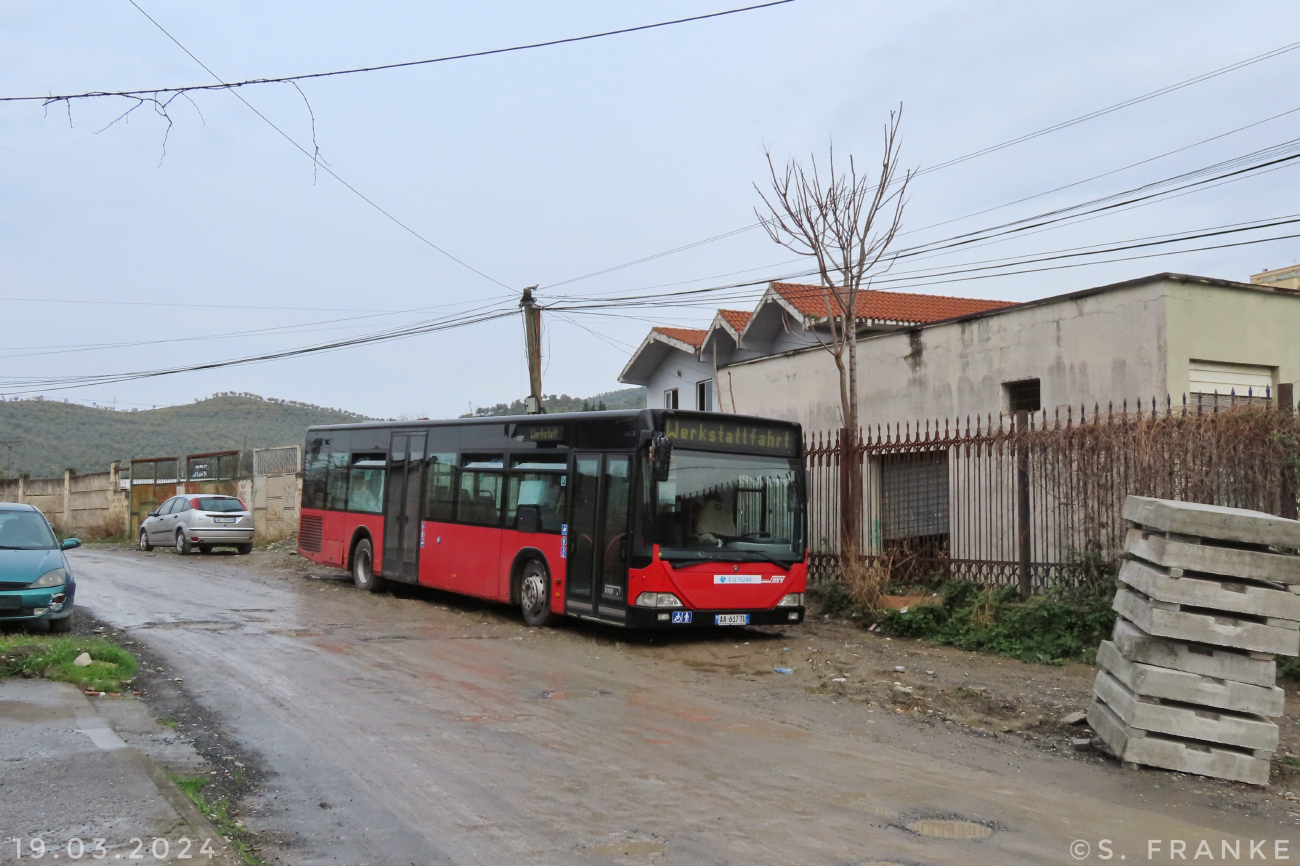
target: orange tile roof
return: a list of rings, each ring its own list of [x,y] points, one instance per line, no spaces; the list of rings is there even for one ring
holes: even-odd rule
[[[733,310],[720,309],[718,312],[729,325],[738,332],[743,330],[751,318],[753,314],[749,312]]]
[[[858,301],[858,318],[921,324],[1011,306],[1011,302],[910,293],[861,290]],[[802,314],[814,318],[827,318],[831,306],[827,290],[821,287],[777,282],[773,282],[770,287]]]
[[[686,343],[697,348],[701,347],[707,334],[707,330],[656,326],[652,329],[671,339]]]

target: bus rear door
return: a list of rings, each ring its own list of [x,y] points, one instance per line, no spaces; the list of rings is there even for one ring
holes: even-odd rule
[[[422,480],[427,432],[412,432],[392,433],[384,511],[384,536],[382,568],[385,579],[416,584],[418,577],[421,531],[420,510],[423,494]]]
[[[621,621],[626,617],[628,526],[631,487],[630,482],[631,457],[626,454],[579,453],[575,454],[571,486],[571,521],[567,530],[566,612]]]

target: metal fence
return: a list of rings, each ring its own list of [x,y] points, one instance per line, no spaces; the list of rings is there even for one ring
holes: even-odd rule
[[[1300,461],[1300,428],[1292,411],[1290,387],[1279,401],[1249,396],[1219,401],[1163,401],[1057,412],[875,426],[846,439],[841,431],[806,438],[812,582],[836,574],[842,537],[856,538],[859,551],[874,565],[884,565],[894,578],[919,581],[964,577],[991,584],[1019,584],[1034,591],[1099,579],[1119,560],[1128,527],[1121,514],[1124,498],[1131,494],[1247,508],[1294,517],[1297,509],[1295,474]],[[860,492],[862,520],[858,526],[843,526],[840,507],[856,486]]]

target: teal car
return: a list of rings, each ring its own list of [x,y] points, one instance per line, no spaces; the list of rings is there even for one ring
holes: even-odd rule
[[[47,621],[51,632],[65,633],[71,630],[75,583],[65,551],[81,546],[80,539],[70,538],[60,543],[45,516],[35,507],[26,504],[0,503],[0,625]]]

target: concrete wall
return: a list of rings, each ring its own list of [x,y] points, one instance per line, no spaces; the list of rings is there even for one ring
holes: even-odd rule
[[[1300,296],[1268,291],[1255,291],[1171,283],[1165,299],[1167,326],[1167,392],[1176,396],[1188,390],[1190,364],[1191,360],[1273,367],[1273,385],[1300,380]]]
[[[647,407],[652,408],[664,408],[664,392],[671,388],[679,388],[679,409],[696,409],[696,398],[695,387],[698,382],[715,378],[711,358],[705,362],[692,355],[673,349],[666,357],[652,375],[647,383]],[[715,408],[717,408],[717,397],[715,388]]]
[[[0,501],[31,504],[41,510],[61,535],[94,539],[125,534],[129,507],[129,496],[119,485],[118,463],[113,463],[108,472],[77,475],[69,469],[62,477],[39,479],[24,478],[0,480]]]

